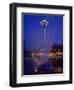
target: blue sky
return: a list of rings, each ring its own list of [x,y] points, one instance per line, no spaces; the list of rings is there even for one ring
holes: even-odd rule
[[[24,22],[23,27],[24,29],[23,30],[24,38],[23,36],[24,40],[25,48],[28,50],[38,49],[43,47],[44,43],[43,34],[43,29],[41,25],[40,26],[40,21],[44,20],[45,18],[49,23],[47,29],[46,37],[47,43],[46,47],[50,48],[50,46],[51,48],[53,44],[63,44],[63,16],[57,15],[48,15],[50,16],[46,15],[38,15],[34,14],[36,15],[32,14],[28,14],[27,16],[27,14],[25,15],[24,13],[23,18],[23,24]]]

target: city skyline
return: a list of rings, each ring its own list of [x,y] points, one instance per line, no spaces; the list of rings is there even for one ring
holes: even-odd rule
[[[59,73],[63,73],[63,16],[57,15],[45,15],[27,14],[23,14],[23,24],[24,22],[23,26],[24,38],[23,36],[24,40],[24,75],[39,74],[44,74]]]

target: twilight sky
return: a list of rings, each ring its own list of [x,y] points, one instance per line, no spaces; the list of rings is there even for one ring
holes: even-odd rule
[[[48,15],[50,16],[46,15],[38,15],[34,14],[36,15],[32,14],[28,14],[27,16],[27,14],[25,15],[24,13],[23,18],[23,24],[24,22],[23,27],[24,28],[23,31],[24,36],[23,39],[24,37],[25,48],[28,50],[38,49],[43,47],[44,43],[43,34],[43,29],[40,23],[40,21],[44,20],[45,18],[49,23],[47,28],[46,39],[47,42],[46,47],[48,48],[52,47],[53,44],[63,44],[63,16],[57,15]]]

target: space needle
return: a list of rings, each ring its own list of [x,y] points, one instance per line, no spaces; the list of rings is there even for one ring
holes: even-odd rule
[[[48,21],[44,19],[45,20],[40,21],[41,27],[42,25],[43,34],[43,38],[44,44],[42,49],[41,47],[41,50],[39,54],[40,54],[39,58],[33,57],[34,58],[35,68],[35,72],[39,71],[38,70],[38,67],[43,64],[47,63],[48,59],[48,57],[43,54],[47,54],[47,46],[46,48],[47,43],[45,42],[47,42],[46,35],[48,23]]]
[[[42,25],[43,31],[44,43],[44,48],[46,48],[46,35],[48,23],[48,21],[44,19],[45,20],[43,20],[39,23]]]

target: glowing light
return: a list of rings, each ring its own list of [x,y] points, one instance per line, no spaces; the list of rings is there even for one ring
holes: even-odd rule
[[[32,56],[34,56],[34,53],[32,53]]]
[[[35,69],[35,72],[37,72],[37,69]]]

